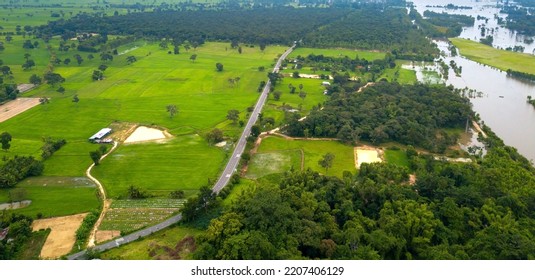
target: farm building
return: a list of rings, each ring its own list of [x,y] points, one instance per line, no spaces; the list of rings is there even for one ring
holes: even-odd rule
[[[324,81],[322,83],[323,86],[330,86],[331,85],[330,82]]]
[[[89,138],[89,141],[92,142],[99,142],[113,130],[109,128],[104,128]]]

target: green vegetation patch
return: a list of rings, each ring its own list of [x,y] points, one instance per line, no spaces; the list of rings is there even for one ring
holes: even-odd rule
[[[125,197],[129,186],[134,185],[145,191],[150,195],[161,197],[167,197],[172,190],[186,190],[186,196],[190,195],[207,182],[207,178],[216,178],[220,168],[225,158],[224,152],[218,148],[209,145],[204,139],[197,135],[188,135],[175,138],[164,143],[130,144],[121,146],[103,161],[100,165],[93,169],[93,174],[105,187],[110,198]]]
[[[385,52],[373,51],[355,50],[339,48],[333,48],[329,49],[323,48],[298,48],[290,54],[288,58],[294,58],[298,56],[306,57],[310,54],[319,55],[323,55],[329,57],[341,58],[346,56],[350,58],[354,58],[358,56],[361,59],[365,59],[371,61],[378,59],[384,59],[386,54]]]
[[[509,69],[530,74],[535,74],[535,68],[532,66],[535,65],[535,56],[528,54],[514,52],[496,49],[492,47],[476,42],[470,40],[458,38],[450,38],[450,40],[459,50],[462,55],[477,62],[495,67],[505,71]]]
[[[384,156],[387,163],[390,163],[395,164],[401,166],[409,167],[409,161],[405,151],[401,150],[397,150],[389,149],[387,148],[384,152]]]
[[[177,211],[177,209],[147,208],[117,208],[115,209],[109,209],[106,213],[104,218],[99,228],[101,230],[117,230],[123,233],[128,233],[163,221]]]
[[[174,248],[180,240],[187,236],[191,236],[195,237],[203,231],[193,228],[179,226],[175,226],[170,228],[162,230],[137,241],[103,252],[100,256],[101,259],[113,259],[136,260],[141,260],[154,259],[158,255],[150,255],[151,250],[156,246],[166,246],[172,248]]]
[[[309,140],[289,140],[278,137],[266,137],[262,142],[258,150],[261,153],[286,150],[294,153],[294,149],[302,149],[304,156],[304,169],[311,169],[329,175],[342,176],[343,171],[356,172],[353,153],[354,149],[352,146],[345,145],[337,141]],[[328,152],[329,152],[335,155],[331,169],[329,169],[327,173],[318,163],[319,160]]]
[[[292,168],[300,170],[301,168],[301,162],[302,152],[301,148],[296,150],[292,150],[276,151],[264,153],[258,153],[254,155],[248,167],[248,171],[246,177],[256,179],[264,176],[270,174],[278,173],[282,173]]]
[[[96,193],[96,188],[86,187],[72,187],[50,186],[43,187],[41,186],[27,186],[23,187],[17,187],[9,190],[4,189],[0,190],[0,203],[7,202],[9,197],[8,192],[14,190],[23,190],[23,200],[29,200],[33,201],[30,205],[24,208],[9,210],[11,212],[28,215],[34,218],[40,213],[44,218],[48,217],[63,216],[86,212],[90,211],[98,207],[99,203]]]

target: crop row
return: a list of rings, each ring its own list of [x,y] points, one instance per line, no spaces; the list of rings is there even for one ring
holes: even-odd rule
[[[99,229],[102,230],[118,230],[124,233],[127,232],[131,232],[141,228],[161,222],[178,210],[171,208],[170,209],[154,208],[113,208],[108,210],[104,219]]]
[[[123,200],[114,200],[111,207],[114,208],[181,208],[185,201],[184,199],[176,199],[154,198],[148,198],[150,199],[145,199]]]

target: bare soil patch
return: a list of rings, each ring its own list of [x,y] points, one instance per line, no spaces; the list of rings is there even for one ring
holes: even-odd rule
[[[84,214],[79,214],[68,216],[35,220],[32,225],[33,231],[50,228],[51,231],[41,251],[40,258],[45,259],[56,259],[70,252],[76,240],[75,233],[81,225],[83,220],[88,213],[82,213]]]
[[[17,87],[17,91],[18,89],[20,93],[23,93],[28,91],[36,87],[36,85],[32,84],[19,84]]]
[[[166,139],[171,137],[171,135],[165,131],[154,128],[147,127],[143,126],[140,126],[136,128],[136,130],[123,142],[126,143],[131,143],[151,141],[162,140]]]
[[[101,243],[106,241],[111,240],[121,235],[121,232],[116,230],[98,230],[96,233],[96,243]]]
[[[8,102],[0,106],[0,123],[7,120],[33,107],[40,104],[39,99],[37,98],[19,98]]]
[[[381,151],[375,148],[371,147],[364,146],[362,147],[355,147],[354,150],[355,160],[355,164],[356,168],[359,168],[362,163],[364,163],[382,162],[380,155]]]

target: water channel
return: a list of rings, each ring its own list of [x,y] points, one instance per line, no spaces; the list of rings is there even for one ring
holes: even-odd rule
[[[517,148],[520,153],[529,159],[535,161],[535,108],[526,102],[528,94],[535,98],[535,83],[525,81],[509,77],[504,72],[491,67],[480,64],[460,56],[452,56],[448,49],[449,43],[444,41],[435,41],[444,55],[442,59],[449,65],[452,59],[457,65],[462,67],[462,72],[459,78],[450,68],[448,80],[444,81],[447,85],[452,85],[458,88],[466,88],[473,89],[482,93],[470,98],[474,109],[480,116],[484,123],[490,127],[506,144]],[[482,9],[497,12],[496,1],[448,0],[415,0],[414,3],[420,13],[427,9],[425,5],[446,5],[450,3],[460,6],[474,6],[472,10],[451,10],[447,12],[469,14],[473,16],[482,15],[482,11],[478,7]],[[425,81],[425,70],[438,70],[438,64],[430,65],[415,64],[404,67],[417,70],[417,76],[420,81]],[[495,37],[496,42],[515,42],[518,46],[518,36],[511,36],[514,32],[501,28]],[[462,34],[466,35],[472,33],[466,29]],[[438,8],[443,11],[446,9]],[[493,16],[486,16],[492,18]]]

